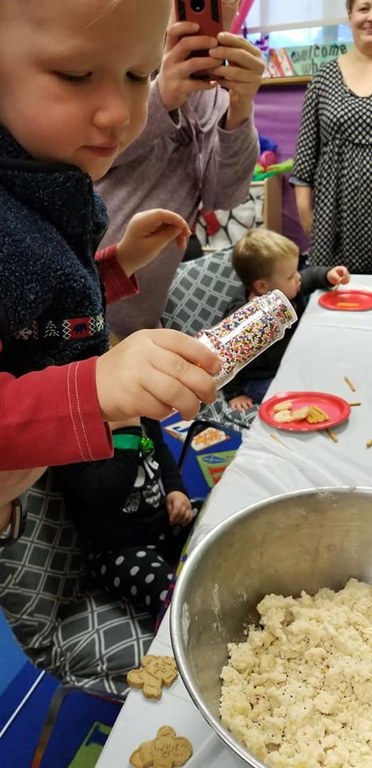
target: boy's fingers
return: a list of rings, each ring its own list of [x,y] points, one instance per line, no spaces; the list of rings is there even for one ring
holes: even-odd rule
[[[113,421],[140,415],[159,420],[166,417],[174,410],[178,410],[184,419],[190,419],[198,413],[201,401],[209,403],[216,399],[216,386],[212,376],[220,370],[220,364],[216,355],[193,338],[178,331],[166,329],[138,331],[97,359],[96,366],[97,394],[103,418],[107,421]],[[120,372],[121,364],[126,368],[126,361],[130,353],[137,350],[137,357],[132,355],[133,363],[121,381],[113,388],[112,375],[113,370]]]
[[[212,378],[208,374],[197,369],[192,365],[186,365],[182,367],[175,368],[173,373],[165,373],[159,370],[153,375],[151,383],[151,392],[161,403],[180,412],[184,418],[191,418],[195,416],[200,409],[200,402],[211,403],[216,399],[217,394],[215,385]],[[150,394],[144,385],[145,391]]]
[[[175,411],[179,411],[182,417],[188,420],[192,418],[199,412],[201,399],[205,402],[212,402],[216,396],[215,388],[212,379],[204,373],[205,378],[210,386],[200,387],[201,395],[195,393],[189,386],[177,380],[174,376],[152,368],[151,377],[146,377],[146,367],[142,381],[135,377],[131,387],[129,378],[122,400],[119,390],[116,394],[116,404],[112,403],[111,398],[105,408],[105,398],[100,398],[103,417],[107,420],[119,420],[123,418],[123,411],[130,415],[134,413],[158,420],[162,420]]]
[[[178,360],[173,359],[177,365],[183,362],[187,361],[203,369],[212,375],[219,373],[221,366],[217,355],[196,339],[181,332],[169,329],[162,329],[152,331],[151,336],[155,344],[160,348],[174,353]]]

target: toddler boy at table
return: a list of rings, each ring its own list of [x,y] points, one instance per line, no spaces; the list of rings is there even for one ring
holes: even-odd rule
[[[114,456],[106,460],[73,464],[56,468],[55,472],[67,506],[77,525],[87,554],[88,568],[95,584],[104,587],[116,597],[123,598],[149,611],[156,618],[165,599],[178,561],[194,521],[193,510],[175,459],[163,439],[159,422],[143,418],[120,424],[112,424],[113,432]]]
[[[304,312],[309,294],[318,289],[326,289],[349,282],[350,276],[346,267],[341,265],[333,267],[326,266],[308,267],[299,272],[299,248],[293,241],[282,235],[264,228],[250,229],[233,248],[232,265],[242,284],[226,310],[225,315],[230,314],[255,296],[260,296],[275,289],[281,290],[294,306],[299,320]],[[296,328],[295,325],[286,331],[284,337],[275,343],[246,366],[223,389],[223,393],[231,408],[235,410],[243,410],[261,402],[277,371],[285,351]]]
[[[174,408],[190,419],[199,409],[200,401],[212,402],[217,393],[212,375],[220,369],[218,359],[199,342],[181,333],[164,329],[137,332],[109,351],[104,304],[137,291],[133,271],[146,264],[173,240],[183,249],[190,230],[184,220],[175,213],[158,209],[135,216],[119,244],[96,254],[96,248],[108,224],[104,204],[94,192],[92,182],[103,176],[119,153],[136,138],[145,125],[151,73],[161,61],[165,31],[171,8],[170,0],[142,0],[140,13],[137,0],[7,0],[0,0],[0,341],[0,471],[0,522],[5,531],[11,518],[12,471],[39,468],[35,473],[25,472],[24,488],[19,471],[14,473],[13,487],[24,491],[29,478],[41,474],[44,466],[106,458],[114,451],[108,421],[144,416],[162,419]]]

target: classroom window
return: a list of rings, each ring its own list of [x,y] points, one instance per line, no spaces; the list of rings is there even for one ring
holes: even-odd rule
[[[270,47],[275,48],[329,43],[337,40],[341,42],[351,42],[352,40],[345,7],[345,0],[288,0],[284,3],[275,3],[271,0],[255,0],[246,22],[246,32],[253,43],[268,35],[268,43]]]

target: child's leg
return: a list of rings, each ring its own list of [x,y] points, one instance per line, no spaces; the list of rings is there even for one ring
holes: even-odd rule
[[[168,525],[165,531],[159,536],[157,549],[168,561],[172,562],[174,568],[173,577],[171,581],[166,595],[162,600],[156,622],[156,632],[171,601],[176,579],[176,574],[177,568],[182,552],[189,537],[195,521],[195,517],[199,512],[203,502],[200,499],[195,508],[196,514],[193,521],[187,526],[183,528],[179,525],[173,526]]]
[[[184,527],[177,525],[171,526],[167,521],[164,525],[164,529],[159,535],[156,544],[156,549],[164,559],[166,561],[172,564],[173,569],[177,566],[180,556],[194,525],[195,519],[193,519],[191,523]]]
[[[131,602],[150,611],[153,616],[157,616],[161,603],[165,599],[173,574],[173,568],[156,551],[155,545],[141,546],[124,548],[121,552],[89,553],[88,558],[89,569],[96,583],[101,585],[117,597],[126,598]]]

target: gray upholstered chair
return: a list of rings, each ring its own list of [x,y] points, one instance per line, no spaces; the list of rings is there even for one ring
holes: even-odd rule
[[[15,635],[29,658],[40,667],[51,672],[65,683],[121,694],[126,690],[126,673],[131,667],[137,666],[150,645],[154,630],[153,621],[147,612],[134,609],[128,602],[116,600],[104,591],[92,589],[88,579],[83,551],[79,543],[76,529],[65,508],[54,480],[53,472],[49,470],[28,494],[28,516],[25,533],[18,542],[0,551],[0,605]]]
[[[195,335],[203,328],[210,328],[221,320],[231,299],[241,284],[232,266],[232,248],[207,254],[193,261],[181,262],[169,290],[167,303],[162,318],[162,324],[166,327],[182,331],[190,335]],[[249,428],[257,412],[256,405],[244,412],[231,411],[222,394],[220,394],[214,404],[202,407],[198,424],[192,427],[192,433],[201,427],[200,419],[204,419],[207,427],[215,422],[240,431],[245,428]],[[190,434],[187,446],[191,442],[192,434]]]
[[[167,303],[162,318],[162,323],[165,327],[174,328],[189,334],[194,335],[204,327],[210,327],[221,319],[228,304],[240,284],[239,279],[233,269],[231,261],[232,249],[230,248],[223,251],[209,253],[193,261],[181,262],[169,290]]]

